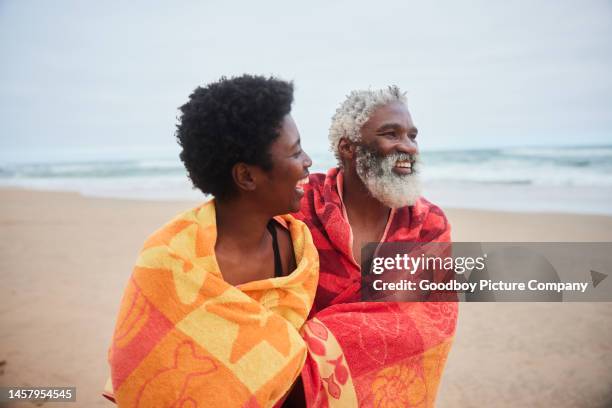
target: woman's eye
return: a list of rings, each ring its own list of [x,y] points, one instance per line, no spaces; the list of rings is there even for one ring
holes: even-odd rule
[[[302,152],[301,148],[300,150],[292,156],[295,158],[299,157],[302,153]]]

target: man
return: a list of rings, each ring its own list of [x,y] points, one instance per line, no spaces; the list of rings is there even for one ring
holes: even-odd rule
[[[450,226],[442,210],[422,197],[419,175],[418,132],[407,109],[405,96],[395,85],[386,89],[371,91],[353,91],[336,111],[329,132],[330,147],[338,161],[339,167],[330,169],[326,175],[311,174],[302,202],[300,218],[304,220],[311,230],[320,255],[320,278],[314,312],[334,304],[359,300],[361,252],[362,245],[371,242],[450,242]]]
[[[338,167],[330,169],[327,174],[312,174],[306,187],[299,217],[309,226],[320,257],[320,275],[315,302],[310,315],[319,326],[314,330],[308,325],[305,338],[311,339],[311,356],[320,368],[332,361],[346,365],[351,375],[339,382],[336,369],[329,378],[320,378],[307,372],[302,373],[305,389],[319,388],[323,405],[339,396],[354,395],[358,406],[433,406],[445,361],[451,346],[457,320],[457,303],[427,302],[419,303],[397,302],[360,302],[361,268],[361,249],[364,244],[371,242],[450,242],[450,227],[442,211],[421,196],[417,131],[407,107],[405,96],[395,85],[384,89],[352,92],[335,112],[329,132],[331,148],[338,161]],[[318,346],[314,340],[329,341],[329,331],[332,335],[335,353]]]

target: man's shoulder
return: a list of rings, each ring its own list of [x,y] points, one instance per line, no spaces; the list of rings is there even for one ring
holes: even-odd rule
[[[413,206],[413,212],[416,214],[421,214],[421,213],[429,215],[430,214],[440,216],[446,218],[446,217],[442,209],[437,205],[428,200],[424,197],[421,196]]]
[[[292,214],[297,218],[309,224],[313,219],[319,217],[318,213],[324,206],[328,205],[330,200],[334,201],[333,193],[330,193],[336,189],[333,186],[335,179],[335,169],[330,169],[327,174],[321,173],[311,173],[308,178],[308,183],[304,184],[304,195],[301,200],[299,212]]]
[[[403,207],[397,210],[396,218],[399,223],[405,225],[407,224],[411,226],[429,224],[433,223],[438,224],[448,224],[447,218],[443,210],[437,205],[431,202],[424,197],[421,196],[412,206]]]
[[[313,173],[309,175],[308,180],[309,180],[308,184],[312,187],[318,187],[323,185],[325,181],[326,175],[323,173]]]
[[[389,242],[451,242],[451,226],[444,213],[439,207],[421,196],[414,205],[403,207],[397,209],[389,227],[386,241]]]
[[[328,175],[323,173],[313,173],[308,176],[308,183],[304,184],[305,196],[306,201],[313,200],[315,196],[322,196],[325,185],[327,181]]]

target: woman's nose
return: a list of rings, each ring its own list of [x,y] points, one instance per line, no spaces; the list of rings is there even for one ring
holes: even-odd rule
[[[307,168],[308,168],[312,166],[312,161],[309,155],[305,152],[304,151],[305,156],[304,167]]]

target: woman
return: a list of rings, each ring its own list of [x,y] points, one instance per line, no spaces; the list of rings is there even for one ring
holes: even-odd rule
[[[318,257],[309,232],[304,224],[285,214],[297,211],[311,160],[301,148],[299,134],[290,113],[293,96],[293,84],[276,79],[244,75],[230,79],[224,78],[203,88],[197,88],[183,107],[176,138],[182,147],[181,158],[195,187],[214,198],[200,206],[181,214],[153,234],[145,243],[124,294],[109,355],[113,394],[118,405],[127,407],[266,406],[280,405],[290,390],[306,361],[306,345],[299,333],[312,306],[318,278]]]

